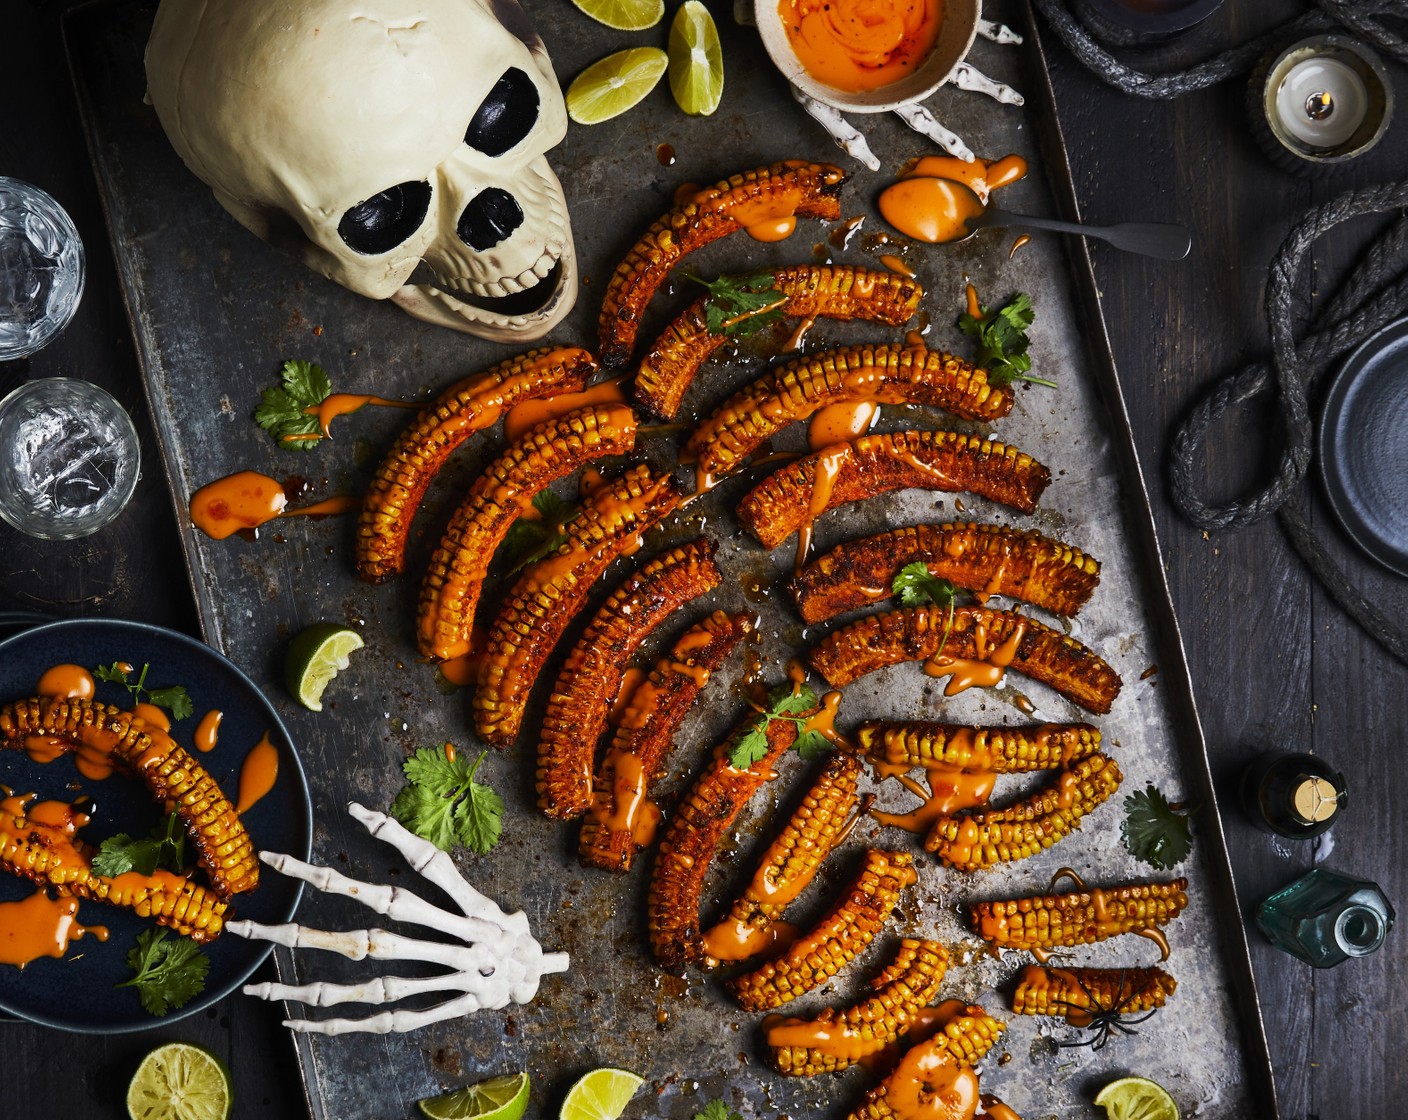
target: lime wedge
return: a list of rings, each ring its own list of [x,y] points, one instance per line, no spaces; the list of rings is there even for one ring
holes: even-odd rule
[[[1180,1113],[1175,1101],[1165,1089],[1153,1081],[1139,1077],[1127,1077],[1115,1081],[1104,1087],[1095,1099],[1095,1104],[1105,1109],[1109,1120],[1179,1120]]]
[[[723,91],[724,77],[721,45],[714,21],[705,4],[697,0],[685,0],[676,13],[671,25],[668,42],[669,84],[675,101],[684,112],[693,115],[710,115],[719,107]]]
[[[188,1043],[172,1042],[153,1049],[140,1063],[129,1085],[126,1104],[132,1120],[224,1120],[230,1115],[233,1096],[229,1070],[221,1060],[208,1050]]]
[[[573,81],[565,96],[569,115],[576,123],[588,125],[600,123],[619,115],[634,106],[650,93],[666,70],[668,63],[667,53],[656,48],[640,47],[617,52],[589,66]]]
[[[574,5],[589,17],[613,29],[627,31],[640,31],[654,26],[662,19],[664,12],[664,0],[573,0]]]
[[[349,654],[364,647],[364,641],[355,630],[334,623],[320,622],[305,628],[290,642],[285,661],[285,680],[290,691],[299,702],[312,711],[322,711],[321,699],[327,685],[338,672],[349,667]]]
[[[417,1101],[421,1113],[430,1120],[520,1120],[526,1111],[530,1093],[528,1073],[523,1073],[498,1077],[434,1097]]]
[[[626,1070],[606,1067],[594,1070],[580,1078],[569,1090],[560,1111],[560,1120],[617,1120],[636,1091],[643,1082],[643,1078]]]

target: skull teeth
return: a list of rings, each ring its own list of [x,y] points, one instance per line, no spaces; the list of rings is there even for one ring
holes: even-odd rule
[[[504,277],[490,281],[480,281],[468,278],[454,278],[437,274],[437,281],[442,287],[452,290],[462,290],[479,297],[498,297],[523,291],[534,286],[548,276],[562,257],[562,244],[550,244],[543,249],[537,261],[528,269],[513,277]]]

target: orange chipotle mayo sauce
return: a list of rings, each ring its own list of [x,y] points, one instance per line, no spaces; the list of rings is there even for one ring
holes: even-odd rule
[[[237,805],[237,813],[245,812],[271,791],[278,775],[279,759],[278,751],[266,732],[248,754],[241,767]]]
[[[780,0],[778,9],[790,43],[803,67],[816,79],[836,89],[848,92],[864,92],[890,85],[914,73],[936,43],[943,18],[942,0]]]

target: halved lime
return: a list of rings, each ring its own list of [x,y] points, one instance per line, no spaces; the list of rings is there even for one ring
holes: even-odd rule
[[[665,52],[652,47],[637,47],[617,52],[589,66],[573,81],[566,94],[566,103],[570,119],[585,125],[597,124],[619,115],[636,105],[650,93],[666,70],[669,60]]]
[[[617,1120],[636,1091],[643,1082],[643,1078],[626,1070],[607,1067],[594,1070],[580,1078],[569,1090],[560,1111],[560,1120]]]
[[[1179,1120],[1180,1114],[1175,1101],[1164,1088],[1151,1080],[1140,1077],[1127,1077],[1115,1081],[1104,1087],[1094,1100],[1096,1105],[1105,1108],[1109,1120]]]
[[[684,112],[693,115],[711,115],[721,103],[724,81],[722,50],[716,26],[708,9],[700,0],[685,0],[676,13],[671,25],[668,42],[669,70],[669,84],[675,101]]]
[[[527,1108],[530,1090],[528,1073],[522,1073],[497,1077],[437,1096],[417,1101],[420,1111],[431,1120],[520,1120]]]
[[[572,0],[576,7],[591,18],[613,29],[627,31],[643,30],[655,26],[664,15],[664,0]]]
[[[320,622],[305,628],[289,644],[285,662],[285,680],[290,692],[307,708],[315,712],[322,710],[321,698],[327,685],[338,672],[348,667],[350,654],[364,647],[363,638],[354,630],[334,623]]]
[[[156,1048],[143,1059],[129,1084],[127,1106],[132,1120],[224,1120],[230,1115],[233,1095],[229,1070],[217,1056],[202,1047],[182,1042],[172,1042]]]

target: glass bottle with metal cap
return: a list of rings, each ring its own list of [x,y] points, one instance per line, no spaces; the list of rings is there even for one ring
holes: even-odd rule
[[[1256,758],[1243,774],[1240,799],[1246,813],[1259,828],[1292,839],[1309,839],[1326,831],[1348,804],[1348,790],[1343,776],[1315,755],[1290,753],[1267,753]]]
[[[1368,955],[1379,949],[1396,917],[1392,906],[1377,884],[1318,867],[1263,901],[1256,914],[1256,923],[1276,947],[1318,968],[1333,967],[1349,959]]]

